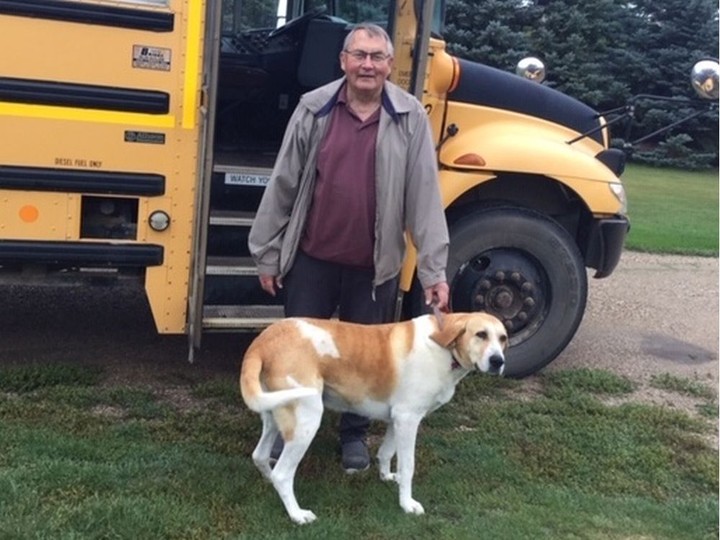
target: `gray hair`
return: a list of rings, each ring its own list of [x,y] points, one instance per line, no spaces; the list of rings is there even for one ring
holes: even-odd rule
[[[387,47],[387,51],[390,56],[394,56],[394,48],[391,40],[387,32],[380,26],[376,24],[367,22],[363,22],[355,25],[345,38],[343,45],[343,50],[347,51],[349,46],[357,32],[362,30],[371,37],[375,38],[380,37],[385,41]]]

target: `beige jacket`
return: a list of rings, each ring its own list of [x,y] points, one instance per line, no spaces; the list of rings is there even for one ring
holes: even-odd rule
[[[418,100],[390,82],[386,81],[376,146],[376,207],[374,262],[376,287],[399,274],[405,252],[405,230],[409,233],[418,250],[418,277],[424,289],[446,280],[445,269],[447,262],[449,238],[438,185],[436,155],[425,111]],[[317,153],[340,89],[346,79],[341,78],[302,96],[288,124],[274,168],[249,235],[249,248],[261,274],[276,276],[287,274],[293,263],[304,228],[314,188]]]

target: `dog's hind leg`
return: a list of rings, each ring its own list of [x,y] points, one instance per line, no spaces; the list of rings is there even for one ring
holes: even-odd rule
[[[274,442],[279,433],[279,430],[271,412],[264,412],[260,414],[263,427],[261,437],[252,455],[253,461],[264,477],[270,480],[272,470],[270,463],[271,450]]]
[[[383,481],[397,481],[397,475],[391,471],[391,462],[396,453],[397,448],[396,443],[394,427],[392,423],[388,423],[385,435],[377,454],[379,465],[380,476]]]
[[[299,464],[310,445],[320,425],[323,411],[322,397],[318,395],[298,400],[295,409],[295,416],[296,422],[292,436],[284,430],[282,434],[286,435],[284,448],[271,474],[271,480],[282,501],[289,516],[293,521],[299,524],[310,523],[317,518],[312,511],[300,508],[294,493],[294,479]]]

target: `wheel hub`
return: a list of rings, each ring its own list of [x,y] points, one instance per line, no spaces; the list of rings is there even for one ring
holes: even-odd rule
[[[542,285],[547,281],[542,279],[542,274],[534,260],[519,251],[507,250],[491,250],[476,257],[460,267],[453,283],[453,309],[460,311],[485,311],[498,317],[512,334],[537,326],[542,320],[547,294]]]

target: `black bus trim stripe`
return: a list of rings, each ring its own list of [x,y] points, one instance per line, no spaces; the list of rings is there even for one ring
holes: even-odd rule
[[[162,246],[153,244],[130,244],[68,241],[32,241],[0,240],[0,263],[9,264],[28,263],[58,265],[109,267],[159,266],[163,264],[164,250]]]
[[[170,99],[168,93],[159,91],[81,84],[39,80],[0,77],[0,101],[30,104],[118,111],[125,112],[153,114],[168,114]]]
[[[174,28],[174,14],[170,13],[112,6],[106,6],[63,0],[0,0],[0,14],[56,20],[95,25],[116,27],[157,32],[172,32]]]
[[[0,165],[0,189],[106,194],[133,196],[159,196],[165,194],[166,180],[164,175],[149,173],[141,173],[98,171],[79,169],[67,169],[12,166]]]

